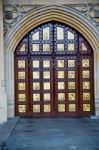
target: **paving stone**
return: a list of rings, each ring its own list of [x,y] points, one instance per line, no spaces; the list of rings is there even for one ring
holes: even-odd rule
[[[12,133],[15,127],[19,120],[19,117],[16,117],[12,119],[7,119],[9,120],[5,123],[0,125],[0,150],[3,150],[3,148],[8,139]]]
[[[4,150],[99,150],[99,125],[97,122],[97,120],[95,120],[88,118],[21,118],[18,123],[14,131],[6,143]]]

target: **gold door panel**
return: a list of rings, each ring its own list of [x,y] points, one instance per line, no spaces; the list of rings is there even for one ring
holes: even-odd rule
[[[32,63],[33,68],[39,68],[40,67],[39,64],[40,64],[39,60],[33,60]]]
[[[51,112],[51,106],[47,104],[44,104],[44,112]]]
[[[50,44],[43,44],[43,51],[50,51]]]
[[[40,94],[39,93],[35,93],[34,95],[33,93],[33,101],[40,101]]]
[[[75,93],[68,93],[68,100],[73,101],[75,101],[76,100]]]
[[[47,27],[43,29],[43,40],[49,40],[50,38],[50,29],[51,28]]]
[[[65,99],[65,93],[58,93],[58,100],[60,101],[64,101]]]
[[[58,104],[58,112],[65,112],[65,104]]]
[[[75,60],[68,60],[68,67],[75,67]]]
[[[90,82],[83,82],[83,89],[90,89]]]
[[[57,72],[58,74],[58,78],[64,78],[65,73],[63,72],[65,71],[59,71]]]
[[[43,67],[45,68],[49,68],[50,66],[50,60],[44,60],[43,63]]]
[[[33,44],[32,47],[32,51],[37,51],[35,52],[39,51],[39,44]]]
[[[19,91],[24,90],[26,89],[26,83],[22,83],[24,82],[20,83],[22,82],[18,83],[18,90],[21,90]]]
[[[74,51],[74,43],[69,43],[68,46],[68,51]]]
[[[44,93],[44,101],[50,101],[51,96],[50,93]]]
[[[44,71],[43,74],[43,78],[46,79],[50,79],[50,71]]]
[[[89,78],[90,77],[90,73],[89,70],[84,71],[86,70],[82,71],[82,77],[85,78]]]
[[[25,60],[19,60],[18,63],[18,68],[25,68]]]
[[[76,105],[74,104],[69,104],[69,112],[75,112],[76,110]]]
[[[40,113],[40,105],[33,105],[33,112],[36,113]]]
[[[75,82],[68,82],[68,89],[75,89]]]
[[[38,71],[34,71],[33,74],[33,79],[39,79],[40,77],[40,72]]]
[[[18,79],[25,79],[25,72],[21,71],[22,72],[18,72]]]
[[[88,93],[83,93],[83,100],[90,100],[90,93],[86,92]]]
[[[38,82],[34,82],[33,85],[33,90],[40,90],[40,83]]]
[[[89,59],[83,59],[82,62],[82,67],[89,67],[90,63],[89,65]]]
[[[63,90],[61,89],[65,89],[65,83],[63,82],[58,82],[58,89]]]
[[[57,44],[57,51],[64,51],[64,44]]]
[[[61,27],[57,27],[57,40],[63,40],[64,38],[64,29]]]
[[[90,111],[90,104],[83,104],[83,111],[88,111],[86,112]]]
[[[68,71],[68,78],[75,78],[75,71]]]
[[[26,111],[26,105],[19,105],[18,110],[20,113],[25,113]]]
[[[18,101],[26,101],[26,94],[18,94]]]
[[[62,67],[63,69],[64,65],[64,60],[57,60],[57,65],[60,69]]]
[[[39,31],[35,32],[32,36],[32,40],[36,41],[39,40]]]

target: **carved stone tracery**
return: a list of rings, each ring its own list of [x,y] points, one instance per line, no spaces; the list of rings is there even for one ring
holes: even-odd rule
[[[8,32],[20,19],[21,18],[31,11],[31,10],[35,9],[39,7],[41,7],[44,5],[16,5],[6,4],[8,5],[4,5],[4,34],[5,36]],[[65,5],[67,8],[67,6],[71,8],[71,6],[74,10],[75,9],[90,20],[90,22],[91,20],[93,24],[99,29],[99,3],[95,3],[91,4],[84,4],[76,5],[78,4],[72,5]]]

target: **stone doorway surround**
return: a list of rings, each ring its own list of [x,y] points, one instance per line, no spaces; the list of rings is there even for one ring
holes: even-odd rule
[[[99,35],[98,31],[94,25],[92,24],[90,20],[89,20],[79,12],[69,7],[64,6],[60,5],[51,5],[47,6],[43,6],[39,8],[32,10],[28,13],[22,18],[18,21],[14,27],[13,26],[7,35],[6,35],[4,40],[5,58],[5,69],[6,87],[8,108],[8,117],[14,117],[14,104],[15,100],[14,91],[14,52],[16,47],[20,41],[30,30],[43,23],[45,23],[52,20],[61,22],[65,24],[69,25],[74,28],[82,34],[87,40],[91,46],[94,52],[94,89],[93,89],[95,92],[95,115],[98,116],[99,116]]]
[[[0,1],[0,124],[6,121],[7,121],[7,100],[5,88],[5,80],[4,65],[4,47],[3,43],[4,45],[3,38],[3,14],[2,1]]]

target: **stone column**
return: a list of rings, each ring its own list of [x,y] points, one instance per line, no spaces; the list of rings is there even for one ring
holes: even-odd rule
[[[4,75],[5,77],[4,70],[4,54],[3,39],[3,7],[2,0],[0,0],[0,123],[3,123],[7,121],[7,99],[5,89],[5,78]]]

